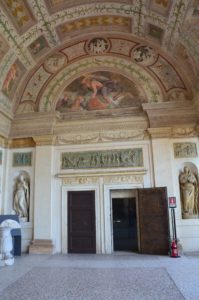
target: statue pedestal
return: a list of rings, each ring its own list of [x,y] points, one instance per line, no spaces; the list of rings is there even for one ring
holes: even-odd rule
[[[182,213],[182,219],[198,219],[199,218],[198,214],[192,214],[192,215],[188,213]]]

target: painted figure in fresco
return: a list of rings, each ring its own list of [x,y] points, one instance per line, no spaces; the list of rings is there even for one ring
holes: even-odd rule
[[[2,90],[7,94],[9,91],[13,82],[15,79],[17,75],[17,65],[15,64],[13,64],[10,69],[3,84]]]
[[[186,217],[192,217],[193,215],[198,213],[198,183],[196,177],[192,172],[189,167],[185,166],[183,171],[181,173],[179,178],[181,193],[182,200],[183,216]]]
[[[68,107],[69,101],[69,99],[67,93],[64,93],[63,97],[60,99],[58,101],[56,105],[56,109],[59,110],[59,108],[61,108],[62,106],[62,108],[67,107]]]
[[[107,78],[98,76],[99,77],[94,77],[91,74],[85,75],[81,82],[82,84],[92,91],[91,97],[88,103],[88,109],[104,109],[114,102],[115,99],[110,95],[110,93],[119,91],[118,90],[118,85],[117,81],[111,80]]]
[[[84,98],[81,96],[77,96],[77,97],[72,105],[71,104],[70,110],[73,111],[78,111],[83,109],[82,105],[80,105],[84,102]]]
[[[92,73],[87,73],[71,82],[64,90],[63,95],[58,101],[56,105],[56,110],[63,112],[78,111],[85,110],[89,111],[94,110],[101,110],[119,108],[135,107],[140,106],[140,103],[145,101],[142,94],[142,96],[135,83],[124,77],[119,74],[112,73],[107,71],[99,71]]]
[[[22,218],[26,218],[28,221],[29,203],[29,183],[27,179],[28,178],[25,178],[23,174],[20,174],[17,179],[16,188],[14,194],[13,204],[13,208],[17,215]]]
[[[36,55],[43,49],[47,46],[46,43],[46,41],[44,37],[42,36],[40,37],[30,45],[30,49],[31,49],[33,54]]]

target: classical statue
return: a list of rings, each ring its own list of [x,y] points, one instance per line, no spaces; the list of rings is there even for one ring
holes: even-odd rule
[[[183,218],[193,218],[197,217],[198,211],[198,182],[196,177],[190,169],[189,167],[185,166],[183,171],[181,173],[179,178],[181,194],[182,206],[182,212]]]
[[[28,220],[29,216],[29,193],[30,195],[29,188],[29,180],[22,174],[20,174],[17,179],[15,193],[14,191],[13,208],[14,210],[17,215],[19,215],[20,218],[25,218],[25,220]]]

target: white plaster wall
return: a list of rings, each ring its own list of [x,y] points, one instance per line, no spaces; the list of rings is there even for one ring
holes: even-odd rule
[[[35,161],[34,148],[19,148],[15,149],[6,149],[6,158],[5,156],[6,162],[5,161],[6,166],[5,179],[4,185],[5,183],[5,189],[3,205],[3,214],[10,214],[14,213],[13,210],[13,196],[16,179],[17,178],[21,171],[23,171],[27,172],[30,178],[30,209],[29,222],[21,222],[22,230],[22,252],[26,252],[28,249],[28,245],[29,245],[33,235],[33,217],[34,211],[33,213],[34,190],[34,167]],[[13,153],[17,153],[15,152],[23,153],[28,152],[32,152],[32,165],[28,166],[14,167],[12,163],[13,159]]]
[[[153,163],[155,182],[155,187],[162,187],[166,186],[167,188],[168,196],[172,196],[173,195],[173,191],[172,164],[172,152],[170,140],[165,138],[158,138],[160,139],[156,139],[152,140],[153,156]]]

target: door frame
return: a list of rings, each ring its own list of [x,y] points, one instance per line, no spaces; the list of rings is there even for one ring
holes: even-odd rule
[[[107,254],[111,254],[114,252],[113,237],[113,223],[112,204],[111,191],[114,190],[119,190],[117,191],[124,190],[136,190],[140,188],[144,188],[143,184],[141,183],[139,184],[120,184],[118,187],[118,184],[106,185],[105,183],[104,188],[104,224],[105,244],[105,253]],[[138,249],[139,247],[139,227],[138,229]],[[137,197],[136,199],[136,211],[137,209]],[[137,216],[137,225],[139,220],[138,219],[138,213]]]
[[[71,191],[71,192],[76,191],[94,191],[95,193],[95,218],[96,238],[96,252],[97,254],[102,252],[101,249],[101,234],[102,230],[101,229],[100,212],[101,208],[100,207],[99,194],[99,190],[98,186],[94,185],[90,186],[77,185],[75,186],[63,186],[62,189],[62,199],[61,228],[61,245],[62,253],[67,254],[68,252],[68,192]]]

